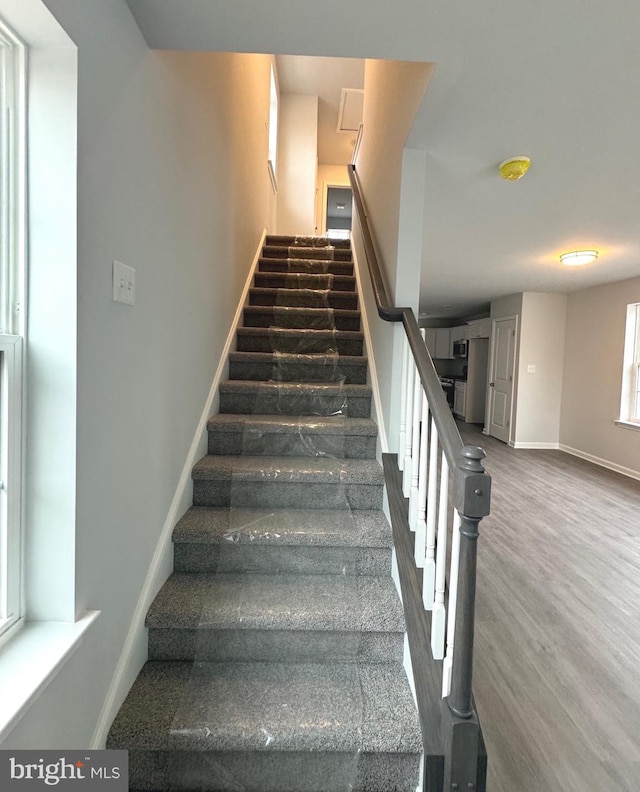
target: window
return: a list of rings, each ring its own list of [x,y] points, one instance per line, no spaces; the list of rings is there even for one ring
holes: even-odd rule
[[[621,401],[620,416],[621,421],[640,425],[640,303],[627,305],[627,312]]]
[[[22,434],[24,301],[24,158],[25,154],[24,117],[25,48],[13,32],[0,21],[0,328],[0,641],[21,622],[22,614]]]
[[[274,68],[272,64],[270,71],[270,99],[268,129],[268,166],[274,192],[277,192],[277,181],[276,177],[277,171],[278,116],[278,92]]]

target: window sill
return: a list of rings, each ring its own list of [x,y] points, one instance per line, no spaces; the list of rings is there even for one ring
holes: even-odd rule
[[[615,425],[623,428],[630,429],[637,431],[640,431],[640,423],[633,422],[619,419],[614,421]]]
[[[100,611],[86,612],[76,623],[58,622],[28,622],[14,638],[10,640],[0,653],[0,739],[0,743],[53,679],[79,646],[85,633],[100,615]]]

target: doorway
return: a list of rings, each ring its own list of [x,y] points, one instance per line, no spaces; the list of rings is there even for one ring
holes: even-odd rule
[[[510,439],[512,417],[513,389],[517,317],[513,316],[494,320],[492,331],[492,347],[489,389],[489,407],[488,434],[503,442],[508,443]]]
[[[326,196],[324,202],[323,230],[329,238],[340,239],[349,239],[352,225],[352,190],[348,187],[326,185]]]

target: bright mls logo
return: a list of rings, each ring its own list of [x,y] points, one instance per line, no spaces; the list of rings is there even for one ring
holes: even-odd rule
[[[58,792],[128,792],[128,751],[28,751],[0,751],[0,789],[7,792],[32,792],[54,787]]]

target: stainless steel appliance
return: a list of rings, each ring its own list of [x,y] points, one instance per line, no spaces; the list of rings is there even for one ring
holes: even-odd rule
[[[454,357],[467,358],[468,356],[468,340],[459,340],[453,342],[453,353]]]

